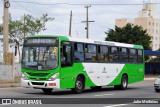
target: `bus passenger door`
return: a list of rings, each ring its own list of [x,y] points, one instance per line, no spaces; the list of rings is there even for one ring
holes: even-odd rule
[[[61,88],[73,88],[74,84],[73,76],[74,76],[73,68],[72,65],[73,67],[72,56],[72,46],[70,42],[62,42],[62,45],[60,55],[61,55],[60,57],[61,61],[61,65],[60,80],[60,84]]]

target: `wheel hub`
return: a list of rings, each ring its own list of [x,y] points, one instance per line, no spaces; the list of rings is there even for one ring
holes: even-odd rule
[[[82,85],[81,81],[77,81],[76,86],[78,89],[82,89]]]
[[[123,87],[126,87],[127,83],[125,79],[123,82]]]

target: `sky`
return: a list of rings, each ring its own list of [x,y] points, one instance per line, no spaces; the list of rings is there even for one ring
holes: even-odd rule
[[[85,28],[86,24],[81,22],[86,20],[86,8],[84,8],[84,5],[67,5],[63,4],[55,5],[39,5],[19,2],[15,2],[17,1],[25,1],[22,0],[10,0],[11,7],[9,9],[9,13],[11,13],[12,19],[15,20],[19,19],[25,14],[29,14],[36,18],[40,17],[43,13],[48,13],[49,17],[53,17],[56,19],[51,22],[48,22],[46,25],[47,30],[45,31],[40,32],[39,34],[47,34],[64,35],[68,35],[69,29],[69,17],[71,9],[73,13],[72,32],[72,37],[81,38],[86,38],[86,32]],[[89,37],[90,39],[99,40],[104,40],[106,36],[105,32],[106,32],[110,29],[114,29],[115,23],[115,19],[122,18],[135,18],[138,16],[138,12],[142,9],[142,5],[92,5],[89,9],[89,20],[94,21],[96,22],[90,23],[89,24]],[[149,0],[24,0],[27,2],[33,2],[41,4],[50,4],[61,3],[80,4],[141,4],[145,1],[149,1]],[[0,23],[2,23],[3,11],[3,0],[0,0]],[[159,18],[160,10],[160,4],[158,5],[157,6],[157,12]],[[160,3],[160,0],[156,0],[157,1],[156,2]],[[155,0],[151,0],[151,1],[155,1]]]

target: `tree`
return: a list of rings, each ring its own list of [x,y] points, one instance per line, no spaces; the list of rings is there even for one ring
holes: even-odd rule
[[[47,22],[50,21],[54,20],[54,18],[48,17],[48,14],[43,14],[42,17],[38,18],[35,18],[30,15],[25,15],[20,18],[20,20],[15,20],[13,21],[11,17],[11,15],[9,15],[9,35],[11,40],[9,41],[12,42],[13,42],[15,40],[19,43],[23,41],[23,39],[29,35],[32,35],[37,34],[41,31],[43,31],[47,29],[46,26],[45,28]],[[3,24],[1,24],[0,27],[0,33],[4,34],[3,33]],[[14,40],[13,39],[14,37]]]
[[[45,28],[47,22],[50,21],[54,20],[54,18],[48,17],[48,14],[43,14],[42,17],[38,18],[35,18],[30,15],[24,15],[24,16],[19,19],[21,20],[15,20],[13,21],[11,16],[9,13],[9,33],[10,39],[9,37],[9,42],[15,42],[16,46],[17,45],[19,53],[19,58],[20,56],[20,52],[19,47],[23,42],[24,38],[28,36],[28,35],[32,35],[37,34],[41,31],[43,31],[47,29],[46,26]],[[3,34],[3,24],[0,24],[0,34]]]
[[[105,32],[107,36],[105,39],[107,41],[111,41],[125,43],[134,44],[141,45],[143,46],[145,50],[151,50],[150,44],[151,42],[151,37],[148,35],[146,30],[142,30],[144,29],[140,26],[133,26],[130,24],[128,24],[122,28],[115,26],[115,30],[111,29],[107,32]],[[145,59],[146,61],[150,58],[147,56],[145,56]]]
[[[143,46],[145,50],[149,50],[151,49],[150,45],[151,41],[151,37],[147,34],[146,30],[142,30],[144,29],[140,26],[133,26],[130,24],[128,24],[122,28],[115,26],[115,30],[111,29],[107,32],[105,32],[107,36],[105,39],[107,41],[112,41],[124,43],[134,44],[141,45]]]

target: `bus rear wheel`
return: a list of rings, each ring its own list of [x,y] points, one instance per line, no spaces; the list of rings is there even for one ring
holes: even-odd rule
[[[43,88],[42,91],[46,94],[47,94],[51,93],[53,89],[52,88],[48,88],[47,90],[47,88]]]
[[[126,75],[123,75],[121,80],[121,84],[119,85],[115,85],[114,88],[117,89],[123,90],[127,89],[128,83],[128,79]]]
[[[82,92],[84,88],[84,81],[81,77],[77,77],[75,85],[75,88],[72,88],[71,91],[76,94],[82,93]]]

